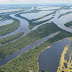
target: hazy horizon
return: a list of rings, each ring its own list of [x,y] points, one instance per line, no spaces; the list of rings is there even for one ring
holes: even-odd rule
[[[42,3],[40,4],[45,3],[72,3],[72,0],[1,0],[0,3],[1,4],[33,4]]]

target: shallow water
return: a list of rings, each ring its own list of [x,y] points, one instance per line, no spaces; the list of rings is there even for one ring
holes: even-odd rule
[[[6,20],[4,21],[0,21],[0,26],[6,25],[9,24],[10,24],[14,21],[12,20]]]
[[[54,11],[39,11],[41,12],[33,13],[22,14],[20,15],[30,20],[39,18],[45,15],[52,13]]]
[[[60,15],[61,14],[64,14],[68,12],[72,12],[72,9],[63,9],[59,10]]]
[[[60,9],[62,7],[53,7],[47,6],[43,7],[42,5],[42,7],[38,7],[37,9],[42,10],[49,10]]]
[[[45,17],[35,21],[33,22],[38,22],[43,21],[49,19],[53,17],[53,14],[50,15]]]

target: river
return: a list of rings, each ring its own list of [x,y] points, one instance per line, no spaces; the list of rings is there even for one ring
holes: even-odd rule
[[[56,72],[58,65],[59,67],[59,62],[61,55],[62,52],[65,46],[70,43],[70,40],[66,38],[67,39],[64,39],[55,43],[52,44],[51,47],[43,51],[40,55],[38,61],[39,61],[39,72],[40,72],[40,70],[48,70],[50,72]],[[38,41],[29,45],[24,48],[23,48],[16,52],[0,60],[0,66],[3,65],[4,65],[11,60],[17,57],[24,52],[29,51],[27,50],[31,49],[36,46],[53,37],[59,33],[57,32],[58,33],[54,33],[46,37],[45,37]],[[0,38],[4,38],[18,33],[23,32],[24,32],[24,37],[26,35],[31,31],[36,29],[40,26],[44,24],[49,23],[47,22],[46,22],[36,26],[31,30],[28,28],[29,24],[27,20],[20,18],[14,15],[18,14],[16,13],[14,14],[9,15],[11,16],[11,17],[16,19],[20,21],[20,27],[16,30],[15,31],[10,33],[3,36],[0,36]],[[72,14],[71,13],[66,15],[59,18],[58,18],[60,14],[58,13],[60,12],[56,12],[56,13],[53,19],[49,21],[50,22],[52,22],[53,21],[56,25],[62,29],[72,33],[72,28],[65,27],[64,24],[68,22],[72,20],[71,17]],[[33,10],[33,9],[34,8],[30,9]],[[26,10],[29,11],[31,10]],[[69,19],[70,17],[70,20]]]
[[[10,24],[14,21],[10,19],[9,20],[1,21],[0,22],[0,26],[6,25],[9,24]]]
[[[0,35],[0,39],[10,36],[17,34],[21,32],[24,32],[24,35],[28,34],[30,30],[28,26],[29,26],[29,24],[27,20],[20,18],[14,15],[19,14],[17,13],[14,14],[10,14],[9,16],[16,19],[20,21],[20,25],[18,29],[8,34],[1,36]],[[31,9],[24,11],[24,12],[33,10],[35,8],[32,7]],[[21,13],[21,12],[20,11],[20,13]],[[7,22],[8,24],[8,21]]]
[[[7,58],[0,59],[0,66],[3,65],[4,65],[11,60],[17,57],[21,54],[29,50],[30,49],[31,49],[40,44],[49,39],[53,37],[59,33],[61,32],[57,32],[55,33],[54,33],[48,36],[41,39],[42,40],[36,41],[36,42],[29,45],[25,47],[14,53],[6,57]]]
[[[72,15],[72,13],[70,13],[59,18],[58,18],[60,14],[61,13],[57,12],[56,13],[54,17],[53,22],[60,28],[71,33],[72,33],[72,28],[68,27],[67,27],[63,24],[67,24],[65,23],[72,21],[72,17],[71,19]]]
[[[39,63],[39,72],[41,72],[41,70],[47,70],[49,72],[56,72],[59,65],[59,61],[60,61],[61,54],[63,51],[65,46],[71,42],[70,39],[66,38],[64,39],[52,44],[50,47],[51,48],[48,48],[41,53],[38,59]]]

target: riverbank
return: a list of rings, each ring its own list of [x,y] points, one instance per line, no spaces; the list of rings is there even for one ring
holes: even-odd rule
[[[19,33],[15,35],[10,36],[2,39],[0,39],[0,44],[4,44],[14,40],[22,36],[23,34],[24,36],[24,32],[20,32],[22,33]]]
[[[63,31],[63,33],[66,31],[64,31],[59,28],[53,23],[49,23],[44,25],[43,25],[38,28],[35,30],[30,32],[30,33],[23,37],[13,42],[7,43],[7,44],[0,47],[0,54],[1,54],[0,58],[3,58],[17,51],[22,48],[26,47],[26,46],[31,44],[43,38],[44,37],[45,37],[51,34],[59,31]],[[68,34],[70,34],[69,32]]]
[[[18,29],[20,25],[20,22],[18,20],[14,19],[13,18],[13,22],[10,24],[5,25],[1,26],[0,27],[0,36],[2,36],[10,33]]]
[[[67,27],[71,27],[72,25],[72,21],[68,22],[65,24],[63,24]]]
[[[67,36],[62,34],[63,33],[59,34],[52,38],[37,46],[32,49],[31,49],[25,53],[22,54],[18,57],[9,62],[5,65],[0,67],[0,70],[7,72],[13,72],[11,71],[16,72],[22,71],[29,72],[27,71],[32,70],[33,72],[37,72],[39,68],[37,67],[39,67],[38,63],[39,65],[38,61],[38,57],[43,50],[44,50],[50,45],[55,42],[65,38],[69,36],[70,38],[70,35]]]

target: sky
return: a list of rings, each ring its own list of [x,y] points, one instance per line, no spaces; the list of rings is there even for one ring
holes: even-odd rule
[[[72,3],[72,0],[0,0],[0,4],[28,4],[41,3]]]

